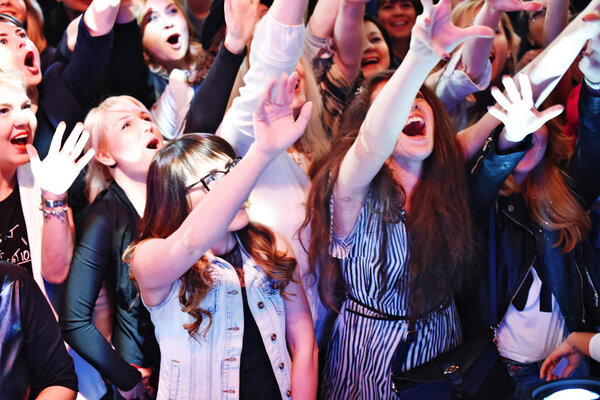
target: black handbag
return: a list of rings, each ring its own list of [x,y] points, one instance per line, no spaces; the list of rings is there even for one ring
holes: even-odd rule
[[[513,382],[500,358],[496,347],[486,335],[471,340],[447,352],[436,357],[425,364],[404,372],[397,372],[397,368],[401,365],[406,356],[406,351],[411,342],[404,342],[399,345],[392,361],[392,379],[393,389],[402,399],[421,398],[433,399],[432,394],[427,395],[434,387],[437,398],[454,399],[503,399],[514,392]],[[440,395],[439,387],[447,387],[446,395]]]

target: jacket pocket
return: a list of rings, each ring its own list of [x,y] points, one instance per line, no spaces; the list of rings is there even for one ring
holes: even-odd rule
[[[283,300],[280,293],[279,287],[279,283],[276,281],[272,281],[265,277],[259,282],[258,286],[259,292],[273,307],[278,315],[284,315],[285,311],[284,309]]]

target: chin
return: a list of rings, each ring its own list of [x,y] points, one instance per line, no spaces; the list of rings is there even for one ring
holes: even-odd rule
[[[249,223],[249,217],[245,209],[243,208],[244,209],[240,209],[230,224],[228,228],[229,233],[230,232],[235,232],[240,230],[246,227]]]

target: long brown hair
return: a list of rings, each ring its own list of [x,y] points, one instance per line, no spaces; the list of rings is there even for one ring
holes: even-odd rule
[[[430,89],[423,87],[421,91],[434,112],[435,133],[433,153],[423,162],[422,175],[414,190],[411,200],[412,207],[406,221],[408,236],[408,283],[411,319],[421,317],[460,287],[472,268],[472,238],[464,163],[461,150],[455,138],[455,133],[441,102]],[[372,93],[381,84],[389,80],[393,72],[388,71],[373,76],[365,82],[354,100],[350,103],[343,116],[340,128],[340,136],[334,144],[327,160],[316,175],[308,197],[307,216],[301,229],[310,226],[311,232],[309,259],[312,268],[319,267],[318,289],[322,300],[329,308],[338,309],[346,294],[346,288],[338,261],[329,255],[330,231],[330,211],[328,205],[338,175],[341,162],[357,137],[359,129],[370,107]],[[370,187],[371,194],[367,201],[370,218],[379,218],[383,240],[380,244],[380,263],[385,265],[387,261],[387,231],[390,224],[400,223],[402,216],[402,209],[406,202],[406,197],[403,187],[394,179],[391,168],[385,163],[372,181]],[[391,282],[397,290],[407,290],[402,288],[403,282]]]
[[[564,135],[561,129],[555,121],[551,119],[546,125],[548,132],[548,141],[544,157],[531,171],[526,179],[523,194],[527,206],[530,219],[536,224],[548,230],[558,230],[558,240],[555,246],[562,246],[562,253],[570,252],[582,239],[591,226],[591,222],[588,211],[569,187],[571,179],[560,166],[568,162],[573,153],[575,138]],[[520,192],[520,188],[515,182],[513,176],[509,175],[500,192],[504,196]]]
[[[186,178],[191,174],[195,175],[204,161],[219,159],[231,160],[236,157],[234,150],[225,140],[214,135],[187,134],[173,140],[156,154],[150,166],[147,181],[147,200],[144,213],[139,229],[141,233],[139,241],[129,248],[133,249],[142,241],[153,238],[166,238],[178,229],[190,212],[186,188]],[[276,249],[276,238],[272,231],[263,225],[252,222],[236,233],[243,247],[255,261],[259,262],[268,278],[279,285],[282,295],[286,295],[284,289],[291,280],[297,263],[295,259]],[[195,321],[183,326],[192,338],[196,335],[205,317],[209,319],[209,325],[200,334],[205,335],[213,321],[209,310],[200,307],[201,303],[213,284],[208,257],[204,256],[180,277],[181,287],[179,291],[179,299],[183,307],[183,311],[191,315]],[[135,254],[128,249],[126,262],[131,262]]]

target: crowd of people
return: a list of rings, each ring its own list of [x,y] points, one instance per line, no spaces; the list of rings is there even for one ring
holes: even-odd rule
[[[529,399],[533,390],[548,380],[599,375],[600,347],[600,214],[596,205],[600,190],[600,92],[600,0],[580,4],[562,0],[231,0],[3,0],[0,4],[0,399],[266,399]]]

